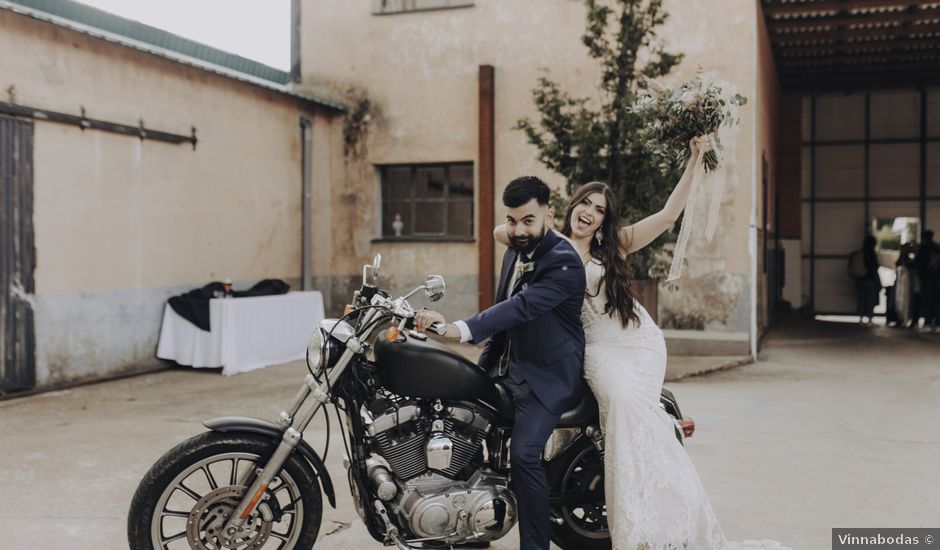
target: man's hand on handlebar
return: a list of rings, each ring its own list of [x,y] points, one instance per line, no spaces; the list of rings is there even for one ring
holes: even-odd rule
[[[416,329],[421,332],[426,332],[429,330],[442,336],[450,338],[460,339],[460,334],[459,330],[455,325],[447,323],[443,315],[435,311],[429,310],[422,310],[415,313],[414,324]]]

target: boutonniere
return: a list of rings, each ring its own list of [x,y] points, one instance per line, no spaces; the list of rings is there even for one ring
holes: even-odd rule
[[[533,271],[535,267],[535,261],[531,261],[529,262],[521,262],[517,263],[516,270],[516,276],[519,277],[526,273]]]

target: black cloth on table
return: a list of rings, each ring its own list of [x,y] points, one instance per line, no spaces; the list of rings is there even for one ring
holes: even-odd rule
[[[180,295],[172,297],[168,300],[170,307],[178,314],[195,325],[202,330],[210,331],[209,300],[214,297],[216,292],[224,292],[224,285],[220,282],[212,282],[200,288],[195,289]],[[285,294],[291,289],[288,284],[282,280],[276,279],[266,279],[257,283],[247,290],[232,292],[233,298]]]

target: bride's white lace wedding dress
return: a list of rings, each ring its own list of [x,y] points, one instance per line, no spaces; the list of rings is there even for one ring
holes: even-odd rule
[[[744,548],[787,549],[775,541],[728,542],[724,537],[700,480],[685,449],[676,438],[673,421],[658,404],[666,368],[666,349],[663,334],[640,304],[635,304],[640,320],[639,326],[632,322],[623,328],[618,316],[605,314],[606,293],[601,283],[605,268],[595,259],[586,264],[587,293],[582,311],[586,343],[584,366],[585,377],[599,404],[602,429],[605,435],[605,490],[607,502],[607,516],[614,550],[718,550]]]

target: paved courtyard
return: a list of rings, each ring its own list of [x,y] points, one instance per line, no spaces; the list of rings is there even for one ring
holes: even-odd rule
[[[854,526],[940,527],[940,432],[938,396],[940,392],[940,334],[911,333],[890,328],[804,322],[772,330],[757,363],[669,383],[686,414],[695,418],[699,429],[687,445],[729,539],[775,538],[798,550],[830,548],[830,528]],[[138,480],[155,459],[180,440],[203,431],[201,420],[231,414],[271,418],[290,401],[306,370],[300,362],[226,378],[211,370],[176,369],[68,390],[0,401],[0,484],[6,496],[0,500],[1,548],[13,550],[105,550],[126,548],[125,529],[127,507]],[[318,548],[381,548],[368,535],[353,510],[342,466],[342,444],[334,439],[327,462],[337,489],[338,509],[326,508]],[[321,450],[325,427],[317,420],[306,438]],[[518,548],[515,532],[492,547],[504,550]]]

